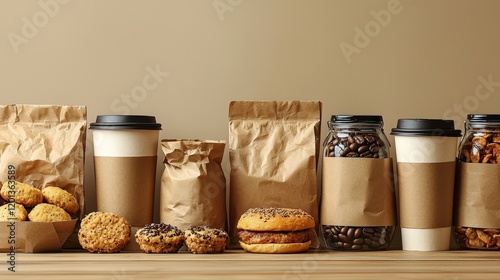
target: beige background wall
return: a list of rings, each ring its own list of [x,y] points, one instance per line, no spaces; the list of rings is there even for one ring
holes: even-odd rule
[[[409,117],[436,118],[453,118],[460,129],[466,113],[500,113],[500,1],[408,1],[378,0],[374,1],[280,0],[179,0],[175,1],[61,0],[20,1],[16,0],[1,0],[0,5],[0,81],[1,103],[68,104],[88,105],[89,123],[99,114],[129,113],[155,115],[163,125],[162,138],[227,139],[228,131],[227,119],[228,105],[231,100],[269,99],[276,100],[319,100],[323,102],[323,139],[326,134],[326,122],[331,114],[380,114],[384,116],[387,131],[394,127],[398,118]],[[88,212],[95,209],[91,140],[89,141],[86,182]],[[223,164],[226,174],[229,169],[227,155]],[[155,80],[147,77],[154,71],[158,72]],[[164,168],[159,163],[158,178]]]

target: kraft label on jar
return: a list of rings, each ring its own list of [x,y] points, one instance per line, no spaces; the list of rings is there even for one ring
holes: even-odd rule
[[[455,161],[451,162],[429,163],[407,163],[397,162],[399,185],[399,202],[400,226],[404,228],[430,229],[433,228],[450,227],[452,223],[454,184]]]
[[[321,224],[328,225],[373,226],[392,226],[396,225],[395,195],[393,181],[392,158],[369,159],[363,158],[346,158],[324,157],[323,162],[322,183]]]
[[[469,163],[457,162],[456,191],[455,199],[456,206],[455,221],[455,225],[462,226],[480,228],[500,228],[500,205],[497,200],[500,196],[500,165],[496,164],[491,164]]]

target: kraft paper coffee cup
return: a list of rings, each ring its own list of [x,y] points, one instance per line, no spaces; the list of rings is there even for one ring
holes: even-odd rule
[[[429,119],[399,119],[396,128],[392,129],[391,135],[395,135],[395,148],[396,152],[399,189],[399,208],[403,250],[424,251],[431,251],[448,250],[450,242],[453,211],[453,198],[456,155],[458,138],[461,134],[460,130],[455,130],[453,120]]]
[[[151,116],[129,115],[105,115],[98,116],[95,123],[89,125],[93,131],[94,151],[94,164],[96,189],[97,211],[112,212],[127,219],[133,227],[141,227],[152,222],[153,218],[153,211],[157,156],[159,135],[161,124],[157,123],[155,117]]]

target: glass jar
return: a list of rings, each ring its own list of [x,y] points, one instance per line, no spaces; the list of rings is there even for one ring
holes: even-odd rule
[[[459,247],[465,249],[500,250],[500,222],[494,220],[500,208],[497,202],[500,191],[497,191],[498,187],[495,183],[495,178],[500,170],[500,166],[492,166],[500,162],[500,114],[469,114],[465,123],[465,132],[458,149],[459,178],[458,183],[458,192],[457,219],[459,224],[455,229],[456,240]],[[463,226],[463,224],[474,225],[486,225],[481,223],[494,224],[498,227]],[[481,205],[479,211],[474,210],[475,205]],[[472,197],[467,189],[472,190]]]
[[[329,131],[324,143],[323,162],[323,179],[322,211],[331,212],[336,210],[335,206],[324,205],[326,193],[326,173],[332,173],[335,171],[325,164],[326,158],[354,158],[377,159],[390,159],[390,144],[383,130],[383,121],[382,116],[374,115],[333,115],[328,123]],[[322,217],[321,226],[321,234],[326,248],[330,249],[354,251],[377,250],[387,249],[392,241],[396,226],[358,226],[333,224],[325,224]],[[336,174],[345,177],[341,180],[350,180],[350,178],[364,176],[357,170],[351,170],[349,174]],[[348,187],[338,186],[336,192],[343,192]],[[389,216],[393,215],[395,220],[395,209],[390,209]],[[390,162],[390,173],[392,176],[392,159]],[[364,209],[357,209],[362,216]],[[390,199],[395,201],[392,193]],[[384,202],[374,202],[379,204]],[[336,204],[345,204],[343,202]],[[393,192],[392,179],[391,182]]]

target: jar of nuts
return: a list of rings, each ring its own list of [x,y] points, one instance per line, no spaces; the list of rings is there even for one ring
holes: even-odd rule
[[[333,115],[328,123],[329,132],[324,144],[322,179],[322,192],[320,224],[324,246],[329,249],[356,251],[387,249],[391,243],[395,229],[395,204],[394,187],[392,179],[392,160],[390,156],[390,144],[383,130],[383,117],[376,115]]]
[[[500,115],[494,114],[469,114],[465,123],[465,133],[460,143],[458,153],[455,212],[455,221],[456,227],[455,231],[457,243],[461,248],[477,249],[500,250],[500,206],[497,201],[500,194],[499,184],[500,180],[500,158]]]

